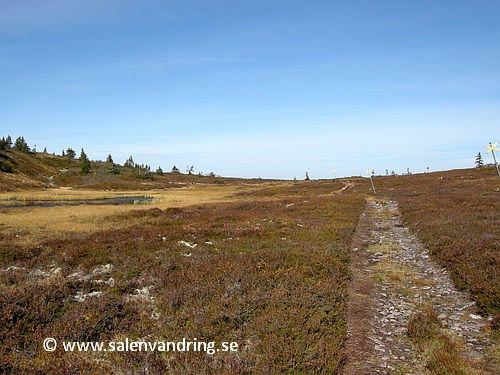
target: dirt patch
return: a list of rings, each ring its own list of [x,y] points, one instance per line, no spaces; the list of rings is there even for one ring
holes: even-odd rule
[[[366,251],[371,243],[370,234],[372,210],[367,206],[366,210],[360,217],[353,240],[351,256],[351,274],[352,280],[348,289],[349,297],[349,302],[347,308],[347,320],[348,330],[347,334],[346,353],[347,362],[343,372],[347,375],[364,374],[370,373],[371,364],[367,359],[375,355],[374,345],[366,339],[371,335],[371,325],[377,302],[377,294],[371,273],[369,261]]]

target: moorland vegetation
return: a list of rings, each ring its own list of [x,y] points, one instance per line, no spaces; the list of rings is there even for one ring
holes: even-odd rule
[[[130,205],[128,208],[72,207],[71,209],[0,207],[0,373],[339,373],[345,362],[347,288],[352,274],[350,272],[350,245],[367,197],[373,195],[370,180],[364,178],[336,179],[337,180],[275,181],[222,178],[191,173],[153,173],[148,166],[116,165],[110,155],[106,162],[91,161],[85,157],[78,158],[17,149],[5,139],[0,151],[0,200],[47,199],[47,196],[61,193],[59,199],[149,194],[158,198],[147,205]],[[483,315],[492,317],[492,330],[500,331],[500,180],[492,167],[399,176],[372,177],[379,194],[397,200],[406,223],[429,248],[433,257],[449,270],[458,288],[470,291]],[[59,341],[178,341],[184,338],[218,342],[238,342],[238,351],[210,354],[201,352],[47,352],[40,347],[44,338],[52,337]],[[154,178],[137,178],[148,170]],[[81,169],[86,158],[89,170]],[[171,200],[173,191],[181,197]],[[212,201],[202,196],[213,194]]]

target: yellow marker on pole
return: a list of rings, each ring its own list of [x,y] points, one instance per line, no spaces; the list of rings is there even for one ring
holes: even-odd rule
[[[495,166],[497,170],[498,175],[500,176],[500,171],[495,155],[494,151],[500,151],[500,149],[496,146],[498,146],[498,142],[492,145],[490,141],[489,144],[484,147],[488,150],[487,153],[492,153],[493,158],[494,160]]]

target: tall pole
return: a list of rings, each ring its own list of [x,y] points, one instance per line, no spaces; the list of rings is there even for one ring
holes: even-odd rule
[[[500,176],[500,171],[499,166],[496,159],[494,151],[492,149],[492,153],[494,160],[494,161],[497,171],[498,175]]]
[[[376,192],[372,178],[372,176],[370,176],[370,180],[372,185],[372,188],[375,195],[376,193]]]
[[[374,170],[369,169],[365,171],[370,175],[370,179],[372,187],[374,194],[376,194],[376,192],[372,178],[374,175]]]

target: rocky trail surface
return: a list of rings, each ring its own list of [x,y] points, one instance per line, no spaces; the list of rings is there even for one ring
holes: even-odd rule
[[[349,292],[347,362],[344,374],[432,374],[426,367],[426,355],[414,345],[408,334],[408,323],[411,317],[427,308],[431,307],[439,317],[443,327],[442,331],[459,344],[463,356],[474,368],[474,374],[500,374],[500,370],[492,364],[488,357],[492,347],[489,337],[488,320],[480,316],[474,303],[467,294],[459,291],[455,288],[447,271],[431,259],[428,252],[415,236],[405,227],[396,202],[372,199],[368,201],[367,209],[359,222],[352,250],[352,284]]]

